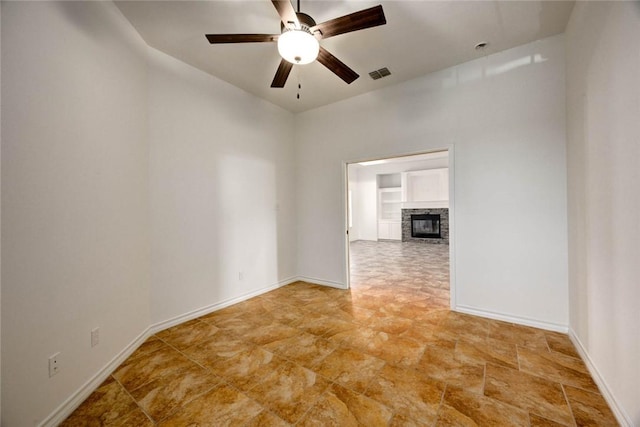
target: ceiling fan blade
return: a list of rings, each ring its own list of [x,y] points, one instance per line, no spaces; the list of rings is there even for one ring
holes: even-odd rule
[[[271,85],[272,88],[283,88],[291,71],[293,64],[283,59],[282,59],[278,68],[275,75]]]
[[[359,78],[358,74],[322,47],[320,47],[319,54],[317,60],[323,65],[339,77],[348,84]]]
[[[381,4],[368,9],[363,10],[318,24],[310,28],[310,32],[314,33],[319,30],[321,38],[326,38],[342,34],[359,30],[386,24],[386,20]]]
[[[205,36],[211,44],[236,43],[270,42],[277,42],[279,35],[261,34],[206,34]]]
[[[299,29],[300,27],[299,21],[294,8],[289,0],[271,0],[281,18],[282,23],[289,28],[293,25],[295,28]]]

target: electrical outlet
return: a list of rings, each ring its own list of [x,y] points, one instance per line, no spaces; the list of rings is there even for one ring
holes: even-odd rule
[[[97,327],[91,330],[91,347],[94,347],[98,345],[99,343],[99,327]]]
[[[239,281],[243,281],[244,277],[244,276],[243,272],[239,272],[238,275],[238,277]]]
[[[60,368],[59,361],[60,356],[60,352],[57,352],[49,357],[48,361],[49,363],[49,377],[51,377],[55,375],[59,372]]]

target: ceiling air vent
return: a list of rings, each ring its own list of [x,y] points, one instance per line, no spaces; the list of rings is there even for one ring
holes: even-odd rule
[[[368,73],[373,80],[376,80],[390,75],[391,73],[388,68],[385,67]]]

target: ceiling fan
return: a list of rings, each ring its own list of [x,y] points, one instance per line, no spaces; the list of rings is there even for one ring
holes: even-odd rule
[[[300,0],[297,13],[289,0],[271,0],[281,19],[281,34],[205,34],[210,44],[236,43],[277,42],[282,59],[271,84],[271,88],[283,88],[294,64],[306,64],[317,60],[349,85],[360,76],[345,64],[319,45],[319,40],[350,32],[386,24],[386,19],[381,5],[376,6],[318,24],[309,15],[300,12]]]

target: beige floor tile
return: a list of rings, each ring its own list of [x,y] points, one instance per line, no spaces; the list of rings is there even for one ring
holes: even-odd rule
[[[363,393],[371,381],[383,367],[385,363],[384,361],[375,357],[353,349],[347,348],[338,348],[328,356],[313,369],[315,371],[326,378],[358,392]]]
[[[219,384],[221,380],[211,374],[205,369],[196,365],[194,365],[184,370],[178,371],[154,380],[134,390],[131,394],[136,401],[153,420],[157,422],[165,418],[170,415],[182,406],[208,390]]]
[[[420,342],[404,337],[389,334],[387,341],[383,344],[369,351],[371,354],[382,359],[391,364],[404,367],[413,367],[417,365],[424,352],[426,345]]]
[[[587,390],[598,392],[598,389],[582,360],[565,355],[561,353],[553,352],[540,352],[518,347],[518,356],[521,370],[528,373],[567,385],[578,387]]]
[[[433,329],[427,326],[422,325],[413,323],[415,324],[400,334],[399,336],[412,339],[413,340],[427,345],[439,339],[433,334]]]
[[[306,332],[319,336],[330,337],[342,332],[354,329],[358,326],[351,322],[338,318],[338,316],[333,316],[323,313],[315,312],[305,316],[297,321],[291,323],[291,325]]]
[[[569,426],[573,427],[573,424],[565,424],[559,423],[537,415],[531,413],[529,414],[530,420],[530,426],[533,427],[569,427]]]
[[[127,362],[131,361],[137,358],[159,350],[159,349],[167,347],[166,343],[155,336],[151,336],[127,358]]]
[[[414,321],[414,326],[417,327],[433,329],[435,327],[439,326],[447,317],[449,310],[447,309],[422,309],[411,316]]]
[[[256,328],[256,325],[248,320],[244,317],[240,315],[236,315],[232,317],[222,318],[217,319],[213,324],[220,330],[230,332],[240,336],[247,332]]]
[[[580,358],[580,356],[572,342],[567,334],[562,334],[557,332],[545,331],[545,335],[548,346],[550,350],[570,356],[576,358]]]
[[[464,338],[470,341],[484,340],[488,334],[488,320],[464,314],[453,312],[449,312],[446,317],[434,331],[437,335],[459,338]]]
[[[239,338],[235,334],[225,331],[220,331],[213,338],[200,344],[192,346],[184,350],[183,353],[190,358],[200,364],[209,368],[213,368],[219,364],[223,364],[236,355],[242,352],[250,349],[254,347],[252,343]]]
[[[489,397],[523,409],[557,422],[567,424],[571,424],[573,418],[560,384],[513,369],[490,364],[486,365],[486,380],[484,394]]]
[[[404,415],[396,413],[393,416],[389,424],[389,427],[421,427],[426,426],[424,422],[414,420]]]
[[[159,423],[158,426],[165,427],[174,427],[195,426],[204,427],[231,426],[242,426],[258,415],[263,409],[260,405],[242,393],[227,385],[221,384],[203,395],[192,401],[170,417]]]
[[[243,312],[251,312],[260,313],[277,311],[282,308],[282,303],[275,299],[269,298],[263,294],[246,301],[236,304],[241,310]]]
[[[125,362],[113,373],[113,377],[130,392],[154,380],[170,374],[174,372],[178,372],[197,365],[175,349],[168,347],[164,347],[156,351]]]
[[[135,402],[124,389],[121,385],[116,382],[111,383],[96,390],[60,425],[65,427],[86,426],[98,426],[117,425],[120,419],[138,409]]]
[[[111,375],[105,379],[97,388],[98,389],[110,384],[116,381],[114,377]]]
[[[270,311],[264,306],[273,304],[273,300],[268,300],[263,297],[259,296],[230,306],[223,309],[227,313],[235,313],[239,315],[265,315]]]
[[[413,321],[407,318],[391,315],[381,312],[377,312],[362,324],[372,329],[398,335],[408,330],[413,325]]]
[[[337,345],[310,333],[304,333],[267,344],[264,348],[308,368],[312,368],[319,363],[333,351],[334,351]]]
[[[370,347],[372,349],[388,341],[389,334],[364,327],[359,327],[335,334],[329,338],[330,341],[341,345],[361,350],[366,352]]]
[[[374,310],[370,310],[365,308],[354,305],[350,302],[341,305],[340,311],[335,313],[335,317],[340,319],[354,323],[358,325],[362,325],[364,321],[365,321],[374,314]]]
[[[244,427],[287,427],[292,425],[281,419],[281,418],[266,410],[264,410],[255,417],[248,422]]]
[[[248,331],[243,334],[243,338],[244,338],[258,345],[264,345],[300,334],[302,331],[296,328],[282,324],[278,322],[273,322],[273,323],[257,326],[253,329]]]
[[[564,385],[564,389],[575,418],[576,423],[579,427],[586,426],[618,426],[616,419],[606,402],[600,393],[595,393]]]
[[[353,297],[351,303],[354,306],[368,310],[374,312],[383,306],[389,303],[385,298],[374,294],[363,294],[356,297]]]
[[[528,413],[523,410],[475,393],[471,393],[454,387],[448,386],[444,396],[443,404],[438,415],[437,426],[516,426],[529,427],[529,422]]]
[[[123,417],[118,419],[114,422],[113,427],[128,427],[132,426],[141,427],[152,427],[155,425],[149,418],[142,410],[138,408]]]
[[[378,426],[387,426],[392,414],[391,410],[378,402],[338,385],[334,384],[322,395],[317,403],[309,410],[301,421],[296,425],[305,426],[316,426],[320,427],[329,426],[342,426],[346,427],[353,426],[373,427]]]
[[[492,339],[520,346],[537,350],[548,350],[547,342],[543,330],[513,324],[494,320],[490,320],[488,324],[488,337]]]
[[[386,365],[370,383],[365,395],[385,405],[395,412],[415,420],[419,420],[430,426],[435,420],[445,387],[444,383],[430,378],[415,371],[390,366]]]
[[[314,372],[292,362],[287,361],[265,376],[262,381],[248,392],[249,396],[259,402],[285,421],[292,423],[297,422],[320,397],[329,385],[328,381]]]
[[[330,301],[330,297],[317,288],[313,287],[307,287],[301,286],[296,290],[294,291],[292,297],[300,302],[304,306],[320,302],[326,302]]]
[[[195,319],[162,331],[156,334],[157,337],[180,350],[182,350],[192,345],[196,344],[213,336],[218,331],[218,327],[211,324]]]
[[[518,369],[518,356],[516,346],[517,345],[489,338],[479,339],[472,341],[462,337],[457,343],[455,351],[455,355],[456,359],[469,363],[481,364],[482,363],[491,363]]]
[[[456,386],[475,393],[482,393],[484,384],[484,363],[469,363],[456,359],[454,347],[447,345],[442,346],[435,344],[427,346],[421,359],[416,368],[421,373],[444,382],[450,385]]]
[[[341,308],[341,306],[345,301],[340,298],[335,298],[329,295],[325,294],[327,298],[322,300],[306,304],[303,306],[305,310],[312,312],[316,312],[324,314],[330,315]]]
[[[377,357],[395,365],[410,366],[416,365],[424,351],[425,344],[419,342],[411,339],[368,328],[363,327],[339,333],[330,338],[330,341],[336,342],[343,346],[347,346]]]
[[[294,306],[286,304],[282,304],[279,309],[274,310],[270,312],[270,315],[273,320],[283,324],[293,326],[293,323],[297,322],[301,319],[309,315],[309,312],[299,307]]]
[[[278,368],[285,360],[277,356],[261,347],[254,346],[236,354],[224,362],[209,366],[212,372],[221,377],[242,391],[247,391],[254,387],[261,382],[263,378]]]

